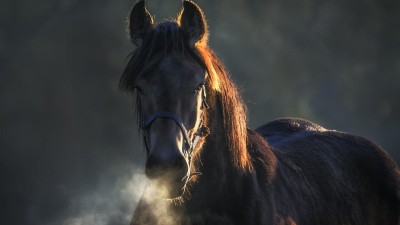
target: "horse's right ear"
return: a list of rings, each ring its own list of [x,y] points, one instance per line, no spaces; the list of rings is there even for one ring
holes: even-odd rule
[[[197,43],[206,43],[208,37],[207,26],[204,14],[198,5],[191,1],[185,0],[183,2],[183,8],[178,18],[178,22],[183,30],[189,38],[189,45],[193,47]]]
[[[137,47],[141,45],[144,38],[153,28],[154,27],[154,23],[153,18],[147,10],[145,4],[145,0],[141,0],[135,4],[130,13],[129,18],[129,31],[131,39],[134,45],[138,46]]]

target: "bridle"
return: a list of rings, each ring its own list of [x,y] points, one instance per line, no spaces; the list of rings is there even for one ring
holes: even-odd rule
[[[169,119],[175,122],[182,132],[183,138],[186,148],[183,149],[183,153],[188,157],[189,169],[189,173],[190,171],[193,151],[197,145],[200,138],[206,136],[208,133],[208,129],[204,125],[204,108],[208,109],[209,107],[206,101],[206,94],[205,85],[203,84],[199,86],[198,92],[199,90],[201,93],[202,101],[200,123],[199,127],[194,135],[194,139],[190,139],[188,132],[180,116],[172,112],[166,111],[159,111],[152,114],[145,119],[143,117],[141,120],[141,127],[142,135],[144,139],[144,142],[147,153],[150,151],[148,144],[148,136],[149,136],[147,131],[151,126],[156,119],[160,118]],[[196,172],[188,175],[185,179],[190,179],[190,176],[201,174],[202,173]],[[143,116],[143,112],[141,112],[142,118]]]

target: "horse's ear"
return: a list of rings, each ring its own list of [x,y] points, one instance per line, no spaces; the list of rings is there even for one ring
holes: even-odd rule
[[[153,18],[150,14],[146,8],[144,0],[141,0],[135,4],[130,13],[129,18],[129,31],[132,42],[137,46],[140,46],[145,36],[153,29],[154,25]]]
[[[189,44],[193,47],[197,43],[207,43],[207,26],[204,14],[200,7],[194,3],[190,1],[185,0],[183,3],[183,8],[178,18],[178,22],[183,30],[188,36],[189,40]]]

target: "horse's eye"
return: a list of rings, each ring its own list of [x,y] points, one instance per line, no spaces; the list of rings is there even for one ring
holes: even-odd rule
[[[134,87],[135,90],[138,94],[142,94],[143,93],[141,88],[136,86],[137,87]]]

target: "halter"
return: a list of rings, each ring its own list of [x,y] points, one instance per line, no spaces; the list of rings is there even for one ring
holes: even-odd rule
[[[183,135],[184,142],[187,147],[182,151],[188,156],[189,166],[189,170],[191,163],[191,159],[194,148],[195,148],[200,137],[204,136],[208,134],[208,129],[203,125],[204,117],[204,113],[203,108],[204,106],[207,110],[209,107],[206,101],[206,95],[205,86],[201,85],[199,89],[202,93],[202,109],[200,123],[198,130],[195,134],[193,139],[189,138],[188,132],[180,116],[172,112],[162,111],[156,112],[149,116],[144,120],[142,118],[141,125],[142,135],[143,135],[146,151],[149,152],[148,142],[148,138],[147,129],[151,126],[153,122],[159,118],[163,118],[173,120],[177,124],[181,131]],[[190,175],[195,175],[194,173]]]

